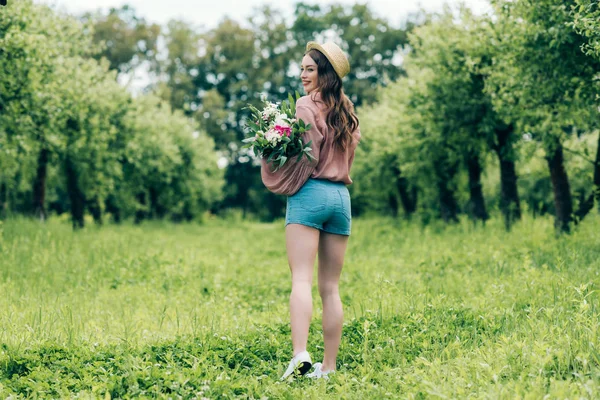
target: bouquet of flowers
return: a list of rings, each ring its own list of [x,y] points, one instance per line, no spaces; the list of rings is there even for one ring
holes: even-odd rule
[[[245,144],[242,148],[251,148],[256,155],[273,164],[275,172],[280,168],[290,159],[297,157],[296,163],[305,155],[309,160],[314,160],[311,147],[312,141],[304,144],[301,136],[310,128],[310,124],[306,124],[300,119],[295,119],[295,99],[288,94],[288,101],[283,101],[280,107],[275,103],[268,102],[263,96],[264,109],[260,110],[251,105],[246,106],[252,112],[252,119],[247,123],[251,136],[243,140]],[[296,91],[296,100],[301,96]]]

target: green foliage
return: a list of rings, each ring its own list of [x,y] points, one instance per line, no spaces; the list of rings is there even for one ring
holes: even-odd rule
[[[234,215],[228,208],[239,207],[244,217],[271,220],[283,216],[286,198],[270,194],[262,185],[256,160],[239,144],[250,116],[247,104],[258,106],[262,92],[272,101],[283,101],[285,94],[301,88],[297,68],[308,40],[335,40],[350,56],[352,71],[343,84],[357,107],[363,137],[354,161],[352,190],[354,212],[398,215],[401,203],[408,217],[416,211],[424,221],[443,215],[442,191],[454,199],[457,211],[467,211],[472,182],[465,168],[474,158],[484,168],[483,189],[491,209],[503,208],[497,167],[489,154],[492,149],[501,160],[517,161],[520,196],[535,214],[555,212],[556,188],[546,170],[557,149],[564,148],[566,171],[563,198],[574,196],[575,208],[590,196],[597,118],[598,73],[600,66],[598,43],[598,3],[590,0],[493,1],[495,15],[474,18],[465,8],[422,17],[417,28],[415,18],[398,28],[372,13],[368,5],[317,5],[299,2],[290,21],[272,7],[257,8],[246,25],[226,18],[212,30],[203,30],[183,21],[171,21],[164,29],[147,22],[128,6],[75,19],[28,0],[13,2],[0,13],[0,69],[11,73],[0,76],[0,213],[31,213],[35,183],[45,183],[48,208],[58,214],[77,209],[77,201],[97,218],[98,210],[117,219],[167,217],[177,220],[201,218],[206,210]],[[147,90],[155,95],[134,99],[115,82],[116,72],[128,73],[144,64],[157,79]],[[507,147],[501,150],[497,127],[511,126]],[[166,57],[156,58],[158,38],[165,39]],[[225,171],[216,168],[216,160],[229,162]]]
[[[268,6],[257,8],[246,24],[224,18],[214,29],[203,31],[184,21],[170,21],[164,34],[168,54],[161,64],[162,80],[153,88],[160,97],[169,101],[175,109],[182,109],[188,115],[193,116],[214,140],[218,151],[229,161],[227,175],[227,193],[219,208],[224,212],[229,207],[240,207],[257,215],[264,215],[263,205],[271,195],[257,178],[259,170],[245,148],[240,148],[240,143],[246,136],[244,130],[250,113],[245,107],[248,102],[259,108],[261,93],[265,93],[271,101],[283,101],[289,92],[303,91],[299,77],[299,65],[308,41],[326,39],[337,41],[350,56],[352,69],[344,84],[346,91],[357,106],[375,99],[378,85],[385,84],[403,75],[399,60],[409,27],[396,28],[384,19],[375,16],[367,5],[342,6],[336,5],[320,7],[298,2],[293,18],[289,20],[279,11]],[[283,208],[281,198],[266,216],[273,218],[281,214]]]
[[[511,1],[497,0],[492,2],[499,16],[493,25],[497,33],[497,57],[486,84],[488,92],[493,93],[494,105],[503,116],[517,122],[523,132],[531,134],[533,139],[542,143],[552,178],[552,185],[556,210],[556,227],[562,231],[569,231],[573,213],[572,198],[568,173],[564,168],[562,144],[570,135],[589,132],[598,127],[597,116],[597,94],[600,87],[597,75],[600,70],[600,60],[583,53],[593,37],[581,35],[581,26],[576,26],[577,12],[581,13],[585,8],[576,9],[576,1],[548,0],[534,2],[527,0]]]
[[[578,33],[586,38],[586,42],[582,44],[582,49],[586,54],[594,56],[600,60],[600,4],[594,0],[575,0],[575,4],[573,5],[574,17],[573,25]]]
[[[127,5],[118,8],[111,8],[107,14],[97,11],[93,13],[87,13],[81,18],[85,23],[91,26],[94,42],[100,46],[101,50],[95,55],[99,59],[103,57],[110,61],[110,68],[122,72],[129,72],[148,60],[155,69],[158,39],[160,32],[160,26],[148,23],[136,15],[136,10]]]
[[[417,150],[418,146],[413,147],[411,142],[407,139],[412,133],[413,129],[407,109],[408,85],[408,79],[401,79],[397,82],[390,84],[387,88],[379,90],[378,103],[363,106],[357,109],[361,130],[363,137],[357,148],[352,170],[353,183],[349,188],[352,192],[353,208],[359,213],[363,213],[368,210],[378,213],[389,213],[389,196],[397,196],[396,189],[394,182],[398,178],[394,172],[394,168],[400,161],[405,169],[401,172],[413,178],[418,172],[418,168],[408,161],[407,156],[411,151]]]
[[[357,153],[356,181],[367,181],[366,195],[372,198],[377,197],[380,206],[387,207],[398,202],[398,179],[406,179],[414,186],[418,186],[422,213],[434,209],[439,209],[439,186],[455,187],[461,184],[461,177],[456,174],[457,166],[472,153],[484,158],[493,140],[492,132],[494,116],[488,96],[483,93],[483,78],[479,69],[482,63],[482,44],[472,39],[483,35],[482,22],[464,11],[460,21],[454,21],[454,16],[448,10],[445,14],[432,19],[429,23],[415,29],[410,36],[412,52],[405,58],[404,66],[408,76],[382,90],[377,103],[359,109],[362,130],[371,142],[364,147],[364,152]],[[373,169],[375,161],[379,167]],[[360,158],[366,161],[361,165]]]
[[[343,48],[348,54],[352,68],[345,83],[345,90],[357,106],[374,102],[376,100],[378,87],[394,81],[403,75],[403,66],[400,62],[399,55],[403,54],[403,48],[408,42],[407,34],[413,27],[414,23],[409,21],[402,27],[394,27],[388,20],[375,16],[368,4],[361,4],[357,3],[351,6],[344,6],[340,4],[333,4],[329,6],[311,5],[301,2],[296,5],[295,20],[291,29],[300,45],[295,54],[296,61],[300,60],[306,43],[321,37],[336,38]],[[299,89],[299,79],[295,87]]]
[[[546,0],[534,3],[528,0],[513,2],[498,0],[493,2],[496,6],[499,16],[495,28],[499,33],[497,46],[498,52],[488,83],[488,89],[494,93],[494,104],[501,112],[520,122],[524,131],[532,133],[536,140],[542,140],[548,148],[552,148],[555,138],[562,140],[565,136],[565,128],[576,127],[582,132],[597,126],[597,105],[594,100],[600,85],[595,77],[600,69],[600,62],[588,56],[581,51],[587,40],[573,29],[574,16],[572,12],[574,1]]]
[[[188,119],[179,112],[172,113],[169,106],[154,96],[146,96],[137,100],[124,119],[124,129],[122,133],[127,137],[123,151],[121,189],[114,193],[117,203],[130,213],[141,211],[155,217],[170,216],[177,219],[190,219],[203,213],[215,202],[220,199],[223,173],[217,166],[217,157],[214,151],[214,142],[203,133],[195,132]]]
[[[406,61],[409,76],[425,81],[419,87],[424,93],[415,93],[413,102],[418,102],[415,108],[427,122],[426,129],[429,135],[440,137],[436,140],[446,140],[445,150],[456,153],[460,156],[465,151],[484,153],[488,142],[492,142],[490,127],[485,125],[486,120],[494,119],[489,97],[482,92],[485,80],[481,70],[491,59],[490,38],[485,26],[487,20],[472,16],[468,9],[463,9],[457,18],[449,9],[443,14],[424,25],[415,29],[410,36],[412,51]]]
[[[49,152],[51,160],[56,161],[56,153],[60,153],[65,147],[65,138],[61,129],[61,121],[68,110],[64,109],[62,94],[69,90],[69,80],[72,70],[66,72],[67,65],[77,71],[79,60],[89,57],[94,48],[90,37],[84,33],[82,24],[73,17],[56,14],[48,6],[34,5],[30,0],[10,4],[0,15],[0,68],[8,73],[0,75],[0,161],[2,168],[2,184],[6,186],[10,199],[14,202],[19,202],[18,192],[26,185],[31,191],[31,184],[36,172],[38,155],[43,151]],[[33,200],[30,195],[22,208],[18,207],[12,209],[29,212]]]
[[[454,192],[463,211],[468,190],[473,184],[462,169],[457,170],[463,162],[473,158],[496,173],[501,172],[487,154],[492,149],[500,161],[523,162],[524,166],[517,165],[517,177],[524,173],[524,182],[518,181],[521,195],[534,213],[555,212],[553,196],[557,196],[557,187],[568,187],[559,197],[570,200],[571,192],[577,195],[576,203],[584,204],[594,172],[592,151],[597,123],[598,62],[581,51],[581,47],[593,40],[580,35],[573,27],[575,9],[556,1],[539,4],[524,0],[515,2],[495,1],[497,14],[493,17],[473,17],[466,8],[429,16],[425,24],[415,28],[409,36],[411,52],[405,57],[404,66],[407,76],[379,91],[377,102],[360,108],[361,126],[365,139],[358,150],[353,172],[355,203],[360,213],[369,210],[395,214],[401,199],[404,204],[407,196],[399,191],[417,187],[418,213],[428,218],[443,209],[439,202],[443,192]],[[577,174],[571,183],[572,192],[565,174],[565,184],[551,184],[548,162],[563,143],[567,153],[573,143],[579,149],[566,158],[567,172]],[[487,174],[484,180],[484,190],[491,205],[504,211],[499,186],[504,182]],[[527,137],[529,141],[518,141],[521,136]]]
[[[346,316],[336,374],[328,381],[302,380],[284,384],[277,382],[291,356],[288,304],[290,275],[286,264],[283,221],[272,224],[210,220],[204,225],[149,222],[139,225],[88,227],[74,234],[67,223],[51,218],[45,225],[21,218],[0,223],[0,395],[44,398],[97,397],[316,398],[447,398],[589,397],[600,390],[597,344],[599,243],[598,215],[583,222],[572,235],[555,238],[550,218],[526,219],[509,234],[504,231],[502,221],[493,218],[484,230],[466,222],[447,228],[436,224],[426,226],[381,218],[355,219],[340,288]],[[309,348],[315,361],[322,359],[321,305],[314,287],[315,313],[310,327]]]
[[[24,1],[10,6],[0,17],[0,68],[12,73],[0,76],[0,186],[5,192],[0,200],[11,211],[30,212],[32,200],[32,187],[39,183],[44,194],[47,184],[52,209],[58,212],[72,211],[74,222],[79,220],[86,204],[102,213],[106,207],[124,219],[141,211],[153,216],[169,216],[176,219],[199,218],[222,197],[223,172],[218,169],[212,140],[179,112],[173,113],[167,104],[150,96],[133,100],[127,90],[116,83],[116,71],[109,71],[109,63],[92,59],[94,48],[91,33],[76,19],[56,13],[47,7]],[[40,154],[48,154],[48,160],[42,162]],[[35,201],[45,202],[43,197]]]

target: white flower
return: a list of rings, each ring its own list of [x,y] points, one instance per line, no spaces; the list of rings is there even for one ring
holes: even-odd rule
[[[284,127],[288,127],[290,126],[288,121],[287,120],[288,118],[286,114],[280,113],[281,114],[277,114],[274,124],[277,125],[283,126]]]
[[[270,143],[274,144],[278,143],[281,139],[281,136],[278,131],[274,129],[270,129],[270,130],[266,132],[265,137]]]
[[[264,120],[267,120],[272,117],[278,115],[279,112],[277,104],[273,103],[268,103],[265,107],[262,112],[262,116]]]

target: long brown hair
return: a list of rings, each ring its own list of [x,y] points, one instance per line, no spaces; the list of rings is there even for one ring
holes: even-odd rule
[[[318,50],[312,49],[306,53],[314,60],[317,65],[318,79],[318,85],[322,99],[326,106],[326,122],[327,126],[334,130],[334,141],[343,151],[354,142],[353,133],[359,125],[359,121],[354,112],[354,108],[353,104],[345,94],[342,87],[342,81],[327,58]]]

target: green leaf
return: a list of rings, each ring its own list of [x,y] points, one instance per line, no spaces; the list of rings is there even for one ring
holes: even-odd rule
[[[283,156],[281,156],[279,163],[279,167],[283,166],[286,161],[287,161],[287,157]]]

